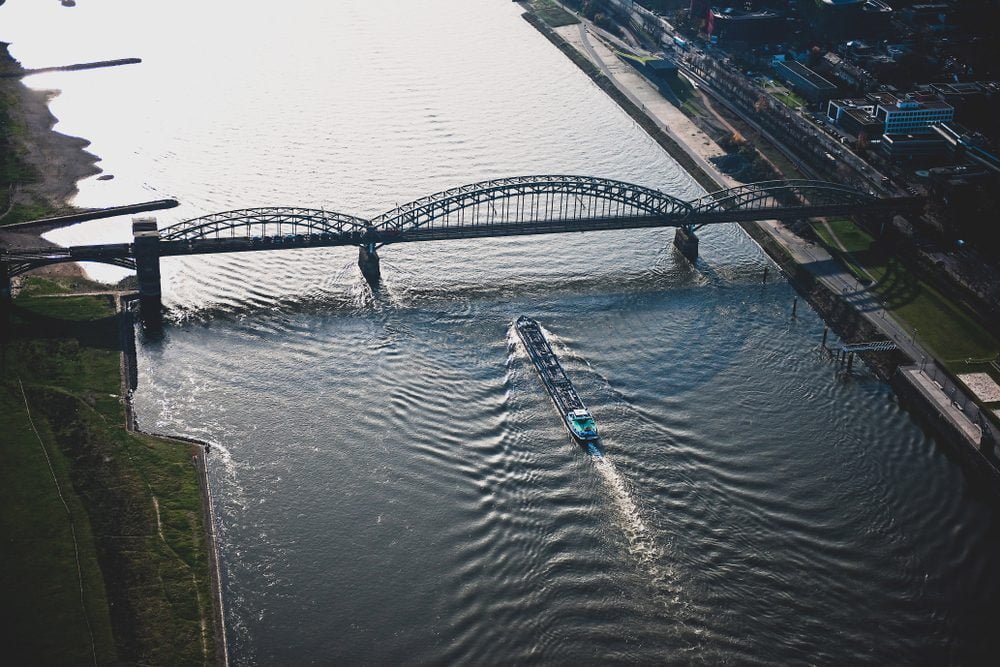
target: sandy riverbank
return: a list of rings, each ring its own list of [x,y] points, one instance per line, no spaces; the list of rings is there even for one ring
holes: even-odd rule
[[[91,144],[85,139],[70,136],[54,131],[57,120],[49,108],[49,102],[60,92],[52,90],[36,90],[28,87],[19,79],[0,79],[0,90],[7,102],[12,129],[11,140],[22,161],[30,168],[35,177],[29,181],[16,184],[11,193],[11,207],[5,213],[18,206],[36,207],[45,211],[46,215],[72,212],[70,201],[78,193],[77,184],[79,180],[100,173],[99,158],[85,149]],[[50,245],[40,234],[50,230],[41,228],[14,232],[0,228],[0,247],[34,247]],[[43,274],[78,277],[84,275],[77,264],[61,264],[37,272]],[[0,43],[0,67],[8,71],[20,69],[20,64],[9,55],[5,44]],[[0,218],[0,224],[10,221]]]

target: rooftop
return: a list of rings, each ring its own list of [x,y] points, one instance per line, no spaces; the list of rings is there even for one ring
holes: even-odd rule
[[[778,63],[778,68],[784,67],[807,81],[818,88],[831,89],[836,89],[837,86],[820,75],[802,64],[794,61],[786,61]]]
[[[903,111],[909,110],[932,109],[951,109],[953,107],[935,96],[931,95],[908,94],[901,98],[891,94],[884,93],[880,95],[880,106],[888,110]]]

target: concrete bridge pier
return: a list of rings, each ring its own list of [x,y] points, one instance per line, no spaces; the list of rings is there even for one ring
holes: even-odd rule
[[[373,288],[378,286],[381,277],[380,270],[380,259],[373,244],[359,246],[359,254],[358,265],[364,277]]]
[[[699,240],[695,233],[694,229],[690,227],[678,227],[675,233],[673,244],[681,253],[686,258],[693,264],[697,260],[698,254]]]
[[[162,327],[162,311],[159,240],[160,236],[155,217],[133,218],[133,248],[136,265],[141,322],[146,330],[155,332]]]

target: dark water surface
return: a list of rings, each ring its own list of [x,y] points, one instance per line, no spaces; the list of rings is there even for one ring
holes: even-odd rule
[[[236,664],[978,664],[997,646],[1000,539],[996,512],[975,496],[959,469],[895,402],[888,388],[863,373],[844,379],[816,351],[824,324],[808,307],[789,318],[794,291],[784,282],[759,283],[767,260],[738,228],[705,229],[697,271],[673,253],[668,229],[413,245],[383,250],[384,287],[373,295],[359,278],[354,253],[338,248],[164,260],[165,294],[171,317],[163,341],[140,344],[137,407],[142,427],[210,440],[232,658]],[[78,203],[94,206],[174,194],[184,205],[160,223],[248,205],[300,204],[365,215],[441,189],[494,176],[536,173],[580,173],[621,178],[692,198],[699,188],[505,1],[273,3],[109,2],[81,4],[71,13],[33,3],[4,6],[1,35],[28,67],[106,57],[140,56],[142,67],[43,77],[39,84],[63,88],[54,106],[67,130],[89,137],[115,181],[83,181]],[[520,313],[540,320],[604,435],[605,460],[594,460],[570,440],[510,327]],[[76,226],[61,239],[97,242],[127,235],[128,220]],[[140,17],[160,30],[120,30]]]

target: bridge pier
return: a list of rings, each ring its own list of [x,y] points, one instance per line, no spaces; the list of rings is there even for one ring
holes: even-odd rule
[[[155,218],[147,217],[143,218],[133,218],[133,247],[136,266],[141,321],[145,330],[156,331],[162,327],[162,311],[159,240],[160,236]]]
[[[699,240],[695,233],[694,229],[689,227],[677,227],[674,238],[673,244],[681,253],[686,258],[693,264],[697,259],[698,255]]]
[[[378,286],[381,277],[380,270],[380,259],[373,244],[359,246],[359,254],[358,265],[364,277],[373,288]]]

